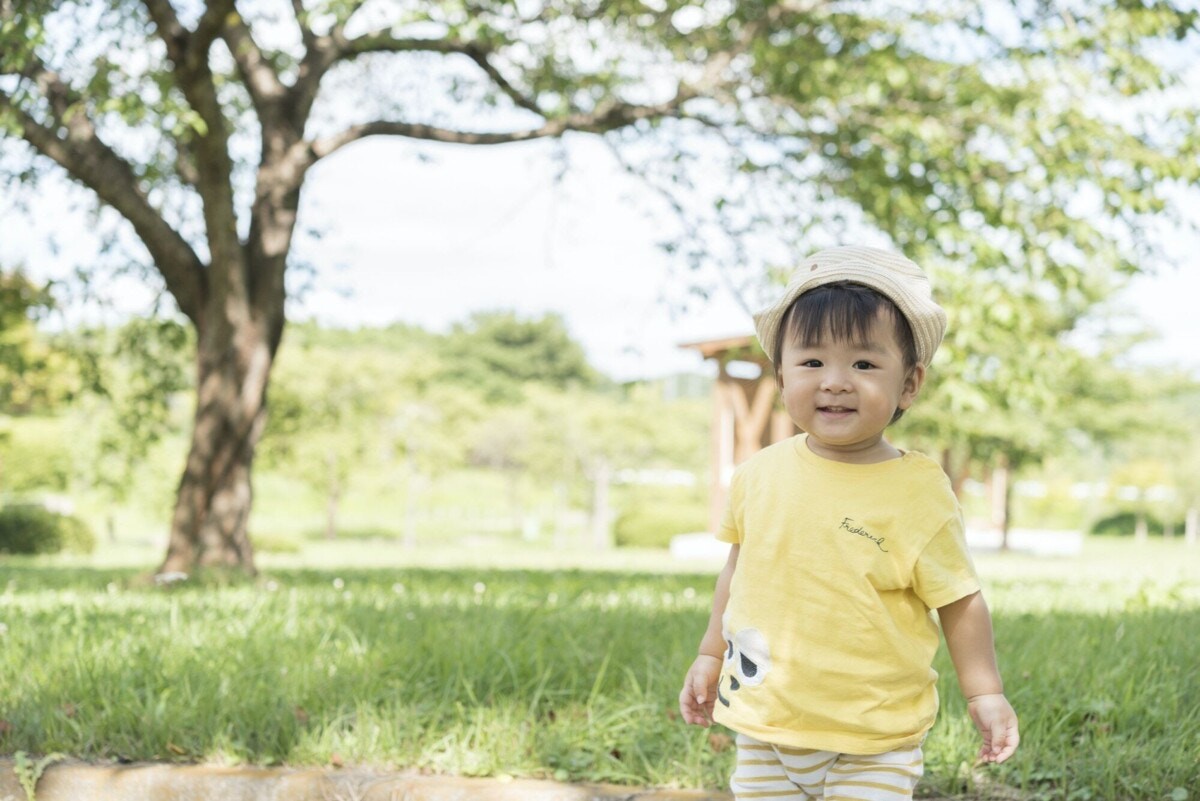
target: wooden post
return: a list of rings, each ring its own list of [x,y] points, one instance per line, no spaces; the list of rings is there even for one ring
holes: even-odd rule
[[[712,393],[713,403],[710,439],[709,524],[711,532],[717,531],[725,513],[729,484],[734,468],[767,445],[787,439],[796,433],[796,428],[785,412],[777,407],[777,391],[773,371],[768,360],[755,346],[755,339],[749,336],[687,344],[680,347],[699,350],[705,358],[717,361],[718,372]],[[731,354],[736,354],[736,360],[757,364],[761,371],[757,378],[737,378],[729,374],[727,367]]]
[[[722,365],[713,389],[713,413],[711,429],[711,459],[709,491],[709,527],[712,532],[718,531],[723,517],[734,456],[735,430],[734,413],[728,385],[723,379],[727,378]]]

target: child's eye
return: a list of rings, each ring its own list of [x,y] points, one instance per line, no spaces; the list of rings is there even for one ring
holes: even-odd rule
[[[804,367],[814,368],[817,367],[821,367],[822,365],[821,361],[816,359],[809,359],[801,362],[800,365]]]
[[[873,369],[874,365],[866,360],[860,360],[854,363],[854,369],[866,370]]]

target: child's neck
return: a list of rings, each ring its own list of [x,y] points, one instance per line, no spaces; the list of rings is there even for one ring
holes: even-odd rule
[[[833,461],[855,464],[873,464],[903,457],[903,452],[893,446],[880,434],[876,439],[847,446],[830,445],[814,438],[810,435],[806,436],[806,444],[810,451],[823,458]]]

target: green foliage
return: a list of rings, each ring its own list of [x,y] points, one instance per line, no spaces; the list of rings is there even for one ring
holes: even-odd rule
[[[474,312],[467,321],[454,326],[442,349],[444,367],[443,380],[469,388],[491,403],[520,401],[523,396],[522,388],[531,383],[561,389],[593,386],[599,378],[588,364],[582,347],[570,335],[561,317],[550,313],[533,320],[523,319],[511,311]]]
[[[1200,383],[1193,377],[1170,371],[1160,370],[1146,373],[1138,384],[1144,391],[1138,394],[1142,402],[1133,407],[1143,420],[1133,435],[1117,440],[1105,455],[1109,464],[1111,485],[1132,489],[1133,498],[1114,497],[1110,500],[1118,510],[1146,512],[1161,519],[1184,517],[1188,508],[1200,508],[1200,420],[1195,413],[1200,403]],[[1144,397],[1146,385],[1156,389],[1149,398]],[[1168,497],[1162,495],[1166,488]]]
[[[467,376],[479,366],[470,355],[456,358],[478,316],[444,337],[406,326],[358,330],[324,329],[312,324],[298,325],[281,349],[276,366],[268,427],[260,452],[264,469],[301,480],[325,499],[326,537],[389,527],[393,538],[401,529],[436,536],[426,519],[439,513],[466,513],[465,521],[444,521],[456,533],[462,525],[484,525],[470,510],[480,506],[499,507],[509,529],[521,529],[526,513],[536,510],[544,522],[591,503],[591,485],[602,462],[612,469],[660,467],[701,472],[706,468],[709,413],[708,399],[667,401],[651,387],[582,386],[572,379],[564,390],[553,379],[530,372],[493,370],[485,383],[444,379],[449,375]],[[437,484],[462,467],[481,467],[501,475],[508,489],[494,488],[490,494],[455,493],[447,500]],[[526,324],[512,315],[484,315],[548,340],[524,353],[531,359],[538,348],[560,349],[561,323],[553,317]],[[355,521],[343,505],[360,502],[365,493],[399,514]],[[304,511],[313,522],[322,513],[311,503]],[[312,530],[314,522],[285,525],[291,529]],[[582,353],[576,342],[561,347],[568,354]],[[286,524],[272,513],[271,530]],[[494,339],[498,329],[480,325]]]
[[[340,499],[369,472],[392,472],[400,462],[408,473],[433,476],[463,462],[467,447],[463,432],[477,420],[479,404],[472,389],[437,382],[444,365],[433,353],[445,339],[411,327],[347,330],[299,326],[299,336],[284,343],[278,356],[270,401],[271,411],[261,450],[263,465],[303,481],[327,499],[326,535],[337,535]]]
[[[65,755],[58,753],[49,754],[36,761],[23,751],[18,751],[14,756],[14,771],[22,788],[26,795],[27,801],[36,801],[36,787],[47,768],[54,763],[66,759]]]
[[[0,331],[6,332],[23,327],[30,322],[32,314],[52,308],[54,303],[47,287],[37,285],[25,276],[23,272],[19,271],[0,272]],[[7,348],[0,351],[7,359],[10,352]]]
[[[174,448],[186,430],[191,411],[187,393],[193,389],[194,336],[178,319],[132,318],[116,328],[75,331],[65,338],[87,376],[89,389],[72,408],[79,429],[73,441],[78,450],[85,484],[102,489],[114,501],[126,501],[142,479],[147,464],[159,468],[160,449],[165,445]],[[153,503],[161,501],[155,492]]]
[[[76,517],[51,511],[41,506],[30,504],[13,504],[0,508],[0,553],[17,554],[42,554],[57,553],[63,550],[74,553],[91,553],[96,545],[94,534],[86,523]]]
[[[705,196],[712,209],[671,244],[695,268],[724,263],[725,272],[751,291],[767,283],[762,276],[787,276],[799,256],[826,244],[862,242],[896,246],[927,269],[952,322],[921,399],[897,430],[968,470],[1002,462],[1016,469],[1039,462],[1068,439],[1135,437],[1151,417],[1134,413],[1145,394],[1113,365],[1114,353],[1086,354],[1073,346],[1077,329],[1133,273],[1165,261],[1163,229],[1195,230],[1184,201],[1172,202],[1173,186],[1197,176],[1196,95],[1175,60],[1196,64],[1197,12],[1189,3],[1092,3],[1064,14],[1056,5],[967,2],[949,9],[922,7],[912,14],[881,4],[771,8],[770,35],[752,41],[742,104],[728,116],[712,112],[730,140],[729,148],[650,149],[654,162],[630,164],[679,196],[694,196],[718,161],[726,180]],[[748,26],[763,6],[754,5],[732,12]],[[694,41],[720,41],[718,31],[689,32]],[[751,265],[740,274],[728,261]]]
[[[35,324],[36,318],[55,306],[49,286],[36,284],[19,271],[11,272],[0,271],[0,414],[16,414],[45,413],[70,400],[78,391],[78,379],[69,355],[39,333]]]
[[[612,468],[669,468],[701,473],[706,469],[709,413],[708,398],[668,401],[653,387],[558,388],[510,376],[494,376],[504,393],[525,398],[521,405],[489,404],[480,388],[440,380],[453,366],[442,354],[450,337],[407,326],[345,330],[302,324],[294,326],[277,358],[266,434],[261,442],[256,497],[271,505],[255,530],[293,535],[323,527],[324,535],[383,529],[392,538],[411,526],[423,539],[470,533],[471,525],[491,529],[499,516],[507,529],[520,530],[523,516],[536,515],[544,525],[564,515],[574,521],[591,502],[591,483],[601,460]],[[140,518],[168,508],[186,447],[189,336],[178,324],[137,320],[119,329],[71,332],[62,337],[86,366],[93,388],[52,418],[28,417],[8,419],[0,430],[0,488],[10,492],[68,492],[89,498],[88,518],[107,523],[128,513]],[[483,490],[466,488],[460,472],[474,464],[504,476]]]
[[[1137,526],[1139,514],[1131,511],[1123,511],[1108,516],[1096,521],[1091,528],[1091,534],[1106,536],[1132,536],[1135,532]],[[1155,515],[1148,513],[1143,513],[1148,535],[1161,537],[1166,531],[1166,523]],[[1172,522],[1172,530],[1177,537],[1183,531],[1184,521],[1180,519]]]
[[[75,473],[75,456],[72,449],[66,421],[63,417],[29,417],[7,418],[0,417],[0,490],[9,494],[22,494],[42,492],[62,493],[68,490]]]
[[[671,538],[680,534],[706,531],[709,525],[707,503],[694,491],[671,491],[663,488],[653,491],[649,488],[640,488],[626,499],[614,525],[615,540],[618,546],[649,548],[665,548],[669,546]]]

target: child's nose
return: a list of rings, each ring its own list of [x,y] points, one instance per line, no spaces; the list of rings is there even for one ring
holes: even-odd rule
[[[828,391],[844,391],[850,389],[849,371],[838,367],[829,366],[822,372],[821,389]]]

